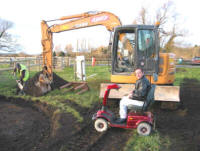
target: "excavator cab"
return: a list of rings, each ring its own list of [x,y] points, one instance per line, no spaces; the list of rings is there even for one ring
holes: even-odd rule
[[[133,73],[135,69],[140,68],[142,68],[145,74],[148,75],[158,74],[158,69],[159,63],[158,65],[159,51],[159,45],[157,28],[155,26],[145,25],[131,25],[127,26],[120,26],[115,28],[114,34],[114,38],[112,48],[112,54],[113,58],[112,67],[112,75],[129,75]]]

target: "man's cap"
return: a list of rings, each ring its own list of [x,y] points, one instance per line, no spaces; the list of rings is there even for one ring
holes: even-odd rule
[[[18,63],[16,63],[16,68],[20,69],[18,68],[20,68],[20,64]]]

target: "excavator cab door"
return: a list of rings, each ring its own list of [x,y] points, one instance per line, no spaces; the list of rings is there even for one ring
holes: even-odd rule
[[[135,28],[131,28],[127,27],[128,28],[121,27],[117,27],[114,33],[114,38],[112,48],[112,70],[113,74],[128,75],[129,75],[133,72],[135,68],[135,64],[136,44],[136,32]]]
[[[158,74],[159,49],[158,35],[157,30],[151,26],[147,26],[144,28],[145,27],[139,28],[137,30],[137,48],[136,55],[137,57],[135,58],[136,68],[142,68],[145,74],[148,75]]]

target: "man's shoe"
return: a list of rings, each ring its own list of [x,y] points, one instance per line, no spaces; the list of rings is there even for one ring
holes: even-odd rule
[[[116,120],[116,123],[121,124],[125,122],[127,120],[123,118],[120,118]]]
[[[25,92],[22,90],[18,92],[18,95],[23,96],[25,95]]]

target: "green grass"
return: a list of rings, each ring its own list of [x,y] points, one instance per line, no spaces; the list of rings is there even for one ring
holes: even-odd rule
[[[110,74],[108,70],[110,69],[106,66],[107,67],[97,66],[93,67],[89,66],[90,67],[86,67],[86,75],[87,77],[91,75],[94,75],[87,79],[87,82],[90,89],[90,91],[88,91],[80,95],[76,94],[76,92],[66,92],[66,89],[60,89],[62,90],[57,89],[53,91],[52,91],[45,95],[40,97],[24,96],[18,96],[15,94],[16,90],[16,83],[15,78],[12,74],[12,71],[5,72],[1,72],[0,75],[0,95],[16,97],[21,97],[25,99],[30,99],[34,101],[37,100],[41,100],[39,101],[45,102],[56,107],[62,111],[63,112],[68,112],[72,113],[75,118],[80,122],[84,121],[83,120],[83,118],[80,114],[78,110],[77,112],[76,110],[65,103],[64,100],[68,100],[73,101],[77,104],[84,108],[85,107],[90,107],[95,103],[99,101],[99,93],[100,83],[107,81],[109,81]],[[72,67],[68,67],[61,71],[56,71],[55,69],[55,73],[62,78],[68,81],[75,81],[74,78],[74,72]],[[30,71],[30,77],[33,77],[37,72],[38,71]]]
[[[12,71],[3,71],[5,72],[0,72],[0,95],[9,96],[17,96],[15,95],[16,89],[16,85],[17,87],[16,81],[16,77],[14,77],[12,73],[14,72]],[[30,78],[31,77],[37,72],[31,72],[30,74]]]
[[[16,83],[15,79],[12,75],[12,71],[2,72],[0,72],[0,93],[1,95],[17,97],[22,97],[26,99],[38,100],[36,99],[38,99],[43,102],[46,102],[60,109],[65,112],[71,112],[80,122],[83,118],[79,115],[79,112],[71,108],[64,103],[63,100],[69,100],[73,101],[82,107],[90,107],[95,103],[99,101],[99,92],[100,84],[104,82],[109,82],[110,76],[109,67],[107,66],[94,66],[96,67],[87,66],[86,69],[86,74],[88,78],[87,81],[90,89],[91,90],[80,95],[78,95],[74,92],[66,92],[66,89],[59,90],[57,89],[48,93],[47,95],[39,97],[25,96],[19,96],[15,95],[16,87]],[[200,72],[199,68],[178,68],[177,71],[174,85],[181,85],[181,83],[183,83],[185,78],[191,79],[195,79],[199,81],[200,81],[200,75],[199,77]],[[74,81],[74,72],[72,67],[68,67],[61,71],[54,71],[58,75],[64,79],[68,81]],[[34,76],[37,71],[30,71],[30,77]]]
[[[200,81],[200,75],[199,77],[200,73],[200,68],[177,68],[177,72],[176,72],[174,85],[178,85],[178,86],[186,80],[184,79],[193,79],[197,81]]]
[[[0,64],[0,68],[2,69],[3,68],[10,68],[11,67],[10,64]]]
[[[134,129],[132,137],[130,137],[124,149],[124,151],[156,151],[167,150],[170,146],[171,143],[170,142],[169,137],[164,137],[164,138],[159,135],[159,132],[155,132],[149,136],[140,136],[136,133],[136,129],[135,131]]]
[[[90,77],[92,78],[87,79],[88,87],[89,85],[90,90],[80,95],[79,95],[74,92],[68,91],[70,92],[66,92],[66,89],[56,90],[50,92],[46,95],[38,98],[36,99],[40,99],[42,101],[47,102],[52,105],[58,107],[63,111],[69,112],[73,114],[78,120],[80,122],[84,121],[83,120],[83,117],[81,117],[80,113],[74,109],[66,105],[67,104],[62,101],[65,100],[69,100],[73,101],[82,107],[90,107],[95,103],[99,101],[99,93],[100,83],[107,81],[109,81],[110,74],[107,67],[101,67],[98,66],[94,67],[87,67],[86,71],[87,76],[89,76],[95,73],[97,75]],[[60,72],[56,72],[59,76],[68,81],[74,81],[73,68],[67,68]]]
[[[52,101],[50,100],[56,101],[56,100],[60,102],[60,101],[68,99],[74,101],[81,106],[86,107],[90,107],[91,105],[99,100],[99,91],[100,85],[102,82],[109,81],[109,78],[110,74],[108,71],[107,67],[101,67],[98,66],[94,67],[87,67],[86,72],[87,70],[87,76],[89,76],[95,73],[97,74],[95,76],[88,79],[87,80],[88,85],[90,89],[90,91],[88,91],[80,95],[78,95],[74,92],[68,91],[70,92],[66,92],[66,89],[56,90],[52,91],[46,95],[38,98],[41,100],[47,100],[50,102]],[[67,68],[60,72],[56,72],[57,75],[68,81],[74,81],[73,69],[71,68]]]

